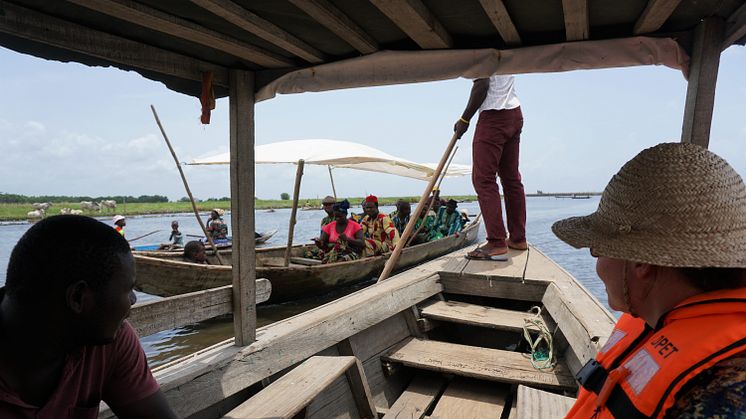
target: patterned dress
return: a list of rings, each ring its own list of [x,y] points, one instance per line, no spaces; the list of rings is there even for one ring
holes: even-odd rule
[[[406,227],[411,217],[411,214],[409,214],[404,217],[399,216],[396,210],[389,215],[395,227],[399,233],[401,235]]]
[[[226,240],[228,232],[228,227],[220,216],[216,219],[212,219],[208,220],[206,228],[207,231],[211,236],[213,240]]]
[[[449,215],[445,208],[440,208],[444,211],[439,211],[438,218],[436,224],[438,232],[440,232],[443,236],[447,236],[455,234],[463,229],[463,220],[460,214],[456,210]]]
[[[399,241],[400,237],[398,232],[392,220],[386,214],[380,213],[373,219],[366,215],[361,224],[362,229],[366,246],[365,247],[366,256],[371,256],[380,255],[392,251]]]

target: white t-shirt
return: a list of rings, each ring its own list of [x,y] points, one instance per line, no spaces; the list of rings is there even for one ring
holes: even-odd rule
[[[514,86],[514,76],[510,75],[494,75],[489,78],[489,87],[487,95],[480,107],[478,111],[489,110],[514,109],[520,105]]]

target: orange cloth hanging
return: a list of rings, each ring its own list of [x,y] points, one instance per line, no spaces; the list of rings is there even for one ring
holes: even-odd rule
[[[202,73],[202,88],[200,96],[201,110],[201,115],[200,119],[202,124],[209,124],[210,122],[211,110],[215,109],[215,98],[213,88],[213,73],[210,71]]]

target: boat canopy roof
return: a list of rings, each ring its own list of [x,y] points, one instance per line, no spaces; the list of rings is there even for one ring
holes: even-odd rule
[[[257,101],[279,94],[448,79],[457,77],[478,78],[495,73],[555,72],[579,69],[658,64],[686,70],[691,52],[693,29],[706,17],[724,21],[723,48],[746,41],[746,5],[743,0],[463,0],[196,0],[188,1],[136,0],[7,0],[0,3],[0,46],[44,58],[131,70],[166,84],[170,89],[200,97],[204,72],[211,72],[217,97],[228,95],[230,69],[254,71]]]
[[[437,164],[431,163],[418,163],[394,156],[372,147],[366,145],[345,141],[322,139],[309,139],[285,141],[255,146],[255,164],[279,164],[284,163],[295,164],[302,159],[305,164],[325,165],[337,168],[344,168],[383,173],[429,181]],[[193,160],[187,164],[194,165],[228,165],[230,161],[230,153],[221,154]],[[447,172],[446,177],[471,175],[471,166],[451,163]]]

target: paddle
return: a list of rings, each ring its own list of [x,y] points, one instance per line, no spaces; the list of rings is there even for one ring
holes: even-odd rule
[[[138,240],[156,233],[161,231],[163,230],[155,230],[153,231],[148,233],[128,240],[128,242],[132,242]]]

